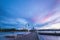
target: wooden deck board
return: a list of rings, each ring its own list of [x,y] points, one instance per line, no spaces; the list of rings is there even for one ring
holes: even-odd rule
[[[38,40],[38,38],[37,33],[33,32],[30,33],[25,35],[21,35],[19,34],[14,38],[8,38],[8,40]]]

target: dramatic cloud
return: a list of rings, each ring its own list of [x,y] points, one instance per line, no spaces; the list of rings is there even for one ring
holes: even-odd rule
[[[7,27],[9,28],[14,27],[18,28],[26,26],[24,25],[26,24],[30,24],[28,25],[34,26],[32,24],[34,24],[35,27],[35,24],[39,25],[38,24],[41,26],[42,25],[46,25],[52,22],[52,21],[55,22],[52,20],[56,20],[58,17],[60,20],[59,16],[60,18],[60,0],[2,0],[0,6],[1,6],[0,9],[0,27],[6,28],[4,27],[8,28]]]

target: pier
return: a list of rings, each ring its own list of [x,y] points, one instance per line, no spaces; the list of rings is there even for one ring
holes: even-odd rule
[[[10,37],[6,37],[7,39],[8,40],[39,40],[39,39],[36,32],[32,32],[28,34],[17,34],[17,36],[13,37],[13,38],[9,36]]]

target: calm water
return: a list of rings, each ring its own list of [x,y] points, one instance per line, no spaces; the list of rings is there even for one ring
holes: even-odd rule
[[[60,40],[60,36],[56,36],[46,35],[40,35],[38,34],[39,39],[42,40]],[[39,32],[42,33],[60,33],[60,31],[37,31],[39,34]]]
[[[5,40],[7,39],[3,36],[10,35],[11,36],[12,35],[16,36],[18,34],[27,34],[31,32],[0,32],[0,40]],[[40,35],[38,34],[39,39],[42,40],[60,40],[60,36],[54,36],[44,35]]]
[[[60,40],[60,36],[56,36],[44,35],[38,35],[40,40]]]
[[[16,36],[18,34],[27,34],[31,32],[0,32],[0,40],[6,40],[5,36],[10,35],[11,36],[12,35]]]

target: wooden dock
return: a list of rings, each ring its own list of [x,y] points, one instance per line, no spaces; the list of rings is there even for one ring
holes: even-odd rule
[[[11,38],[12,37],[7,37],[7,40],[39,40],[36,32],[32,32],[30,33],[25,35],[21,34],[23,35],[19,34],[16,35],[18,36]]]

